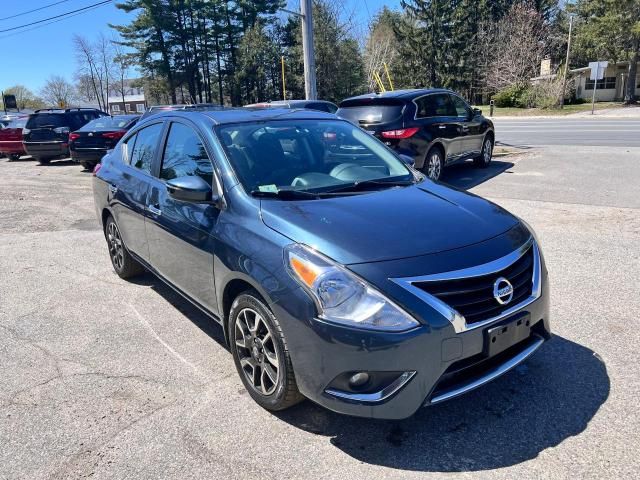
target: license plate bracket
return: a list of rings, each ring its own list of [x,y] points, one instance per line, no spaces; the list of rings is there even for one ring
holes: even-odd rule
[[[497,326],[490,328],[485,331],[485,354],[489,357],[496,355],[525,339],[529,337],[531,333],[531,316],[527,313],[504,322]]]

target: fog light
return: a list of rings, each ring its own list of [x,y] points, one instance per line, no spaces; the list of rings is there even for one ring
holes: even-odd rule
[[[366,372],[358,372],[350,377],[349,380],[349,385],[354,388],[362,387],[363,386],[368,382],[370,377],[368,373]]]

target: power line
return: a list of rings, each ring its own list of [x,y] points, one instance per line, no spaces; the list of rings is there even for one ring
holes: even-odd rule
[[[63,21],[73,17],[87,13],[92,10],[99,8],[99,7],[103,5],[98,5],[91,7],[87,10],[68,15],[63,18],[59,18],[54,20],[49,21],[49,22],[37,25],[30,28],[26,28],[20,31],[17,31],[3,35],[0,35],[0,39],[11,37],[17,35],[48,26],[49,25]]]
[[[61,0],[41,7],[20,13],[9,16],[8,17],[0,18],[0,21],[2,21],[14,18],[21,16],[38,11],[54,6],[59,4],[67,2],[71,0]]]
[[[42,23],[78,12],[82,12],[91,8],[106,4],[112,2],[112,0],[105,0],[79,9],[74,10],[61,14],[47,18],[8,29],[0,30],[0,33],[2,33],[20,29],[26,27]]]

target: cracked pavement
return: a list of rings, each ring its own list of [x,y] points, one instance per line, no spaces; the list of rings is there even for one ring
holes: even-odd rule
[[[569,147],[536,148],[519,155],[498,159],[488,171],[465,165],[448,169],[444,181],[494,200],[535,226],[551,273],[553,340],[522,366],[493,383],[454,401],[419,411],[414,417],[400,422],[369,421],[336,415],[307,402],[275,416],[259,408],[244,390],[218,326],[149,274],[127,283],[113,273],[94,212],[89,175],[70,162],[59,161],[43,167],[27,159],[13,163],[0,158],[0,328],[0,479],[150,478],[437,478],[461,476],[480,478],[628,478],[638,476],[640,443],[638,355],[640,303],[640,148]]]

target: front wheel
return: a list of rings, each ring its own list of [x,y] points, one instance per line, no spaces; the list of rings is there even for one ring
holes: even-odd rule
[[[50,163],[51,159],[47,157],[46,157],[37,158],[37,159],[40,165],[47,165]]]
[[[444,166],[444,157],[442,151],[438,148],[432,148],[428,153],[422,170],[430,179],[434,181],[438,181],[441,177],[443,172]]]
[[[492,158],[493,143],[490,137],[485,138],[480,156],[474,158],[474,165],[481,168],[486,168],[490,165]]]
[[[229,316],[228,330],[231,350],[237,370],[246,389],[254,400],[265,409],[273,411],[283,410],[292,406],[305,398],[299,393],[295,379],[292,365],[284,335],[277,319],[255,291],[250,290],[235,298]]]

